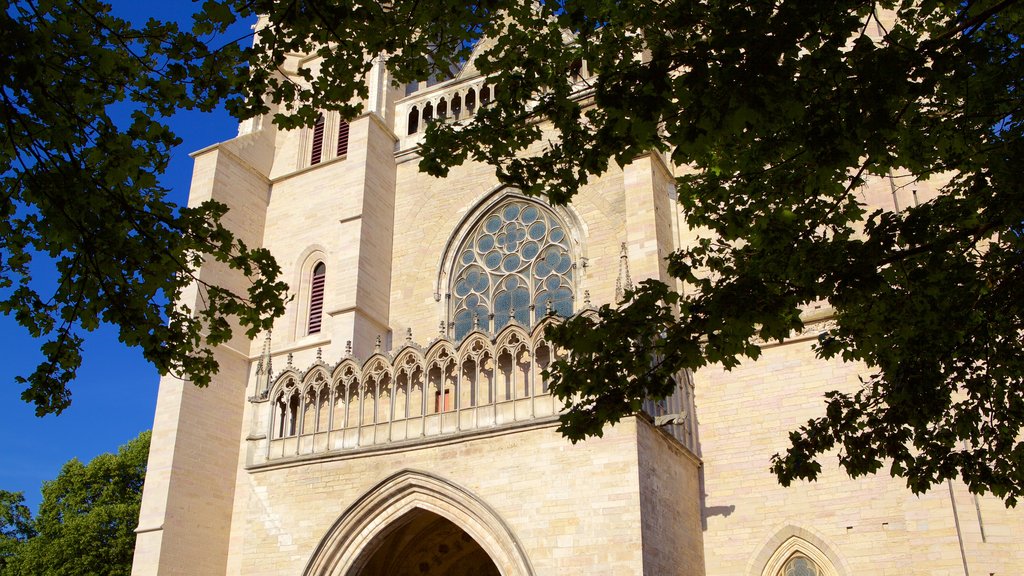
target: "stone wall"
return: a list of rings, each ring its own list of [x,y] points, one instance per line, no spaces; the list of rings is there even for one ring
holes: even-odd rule
[[[813,337],[767,347],[757,362],[746,362],[729,372],[708,368],[695,374],[703,474],[703,507],[704,541],[708,575],[731,576],[741,574],[760,576],[772,553],[790,537],[797,536],[817,546],[832,561],[835,575],[876,574],[965,575],[961,544],[971,574],[1017,574],[1022,567],[1021,548],[1007,535],[1024,533],[1024,523],[1019,513],[1007,512],[997,499],[971,496],[960,482],[950,484],[940,484],[928,493],[916,497],[899,479],[891,479],[884,467],[878,474],[851,480],[839,467],[836,452],[821,456],[822,472],[817,482],[798,482],[784,489],[769,471],[771,455],[786,450],[788,432],[824,413],[824,391],[834,390],[852,391],[861,385],[857,376],[866,373],[862,365],[817,359],[811,348]],[[986,530],[985,542],[981,536],[982,525]],[[811,323],[810,337],[817,333]]]

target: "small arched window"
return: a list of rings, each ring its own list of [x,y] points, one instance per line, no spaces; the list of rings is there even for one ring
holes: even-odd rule
[[[310,157],[310,165],[315,165],[321,162],[322,158],[325,120],[322,114],[318,116],[313,128],[312,143]]]
[[[417,107],[413,106],[410,111],[408,117],[408,129],[407,134],[410,135],[415,134],[418,130],[419,116],[419,112]]]
[[[455,119],[459,119],[462,111],[462,99],[459,94],[455,94],[452,98],[451,105],[451,114]]]
[[[340,119],[339,126],[337,148],[336,152],[338,157],[344,156],[347,154],[349,141],[349,124],[345,119]]]
[[[583,64],[582,59],[576,59],[572,61],[569,67],[569,76],[572,81],[577,81],[582,78]]]
[[[823,576],[823,572],[819,568],[815,562],[802,555],[795,555],[787,561],[783,570],[779,576]]]
[[[476,95],[474,89],[470,88],[466,93],[465,102],[465,106],[468,113],[472,114],[476,106]]]
[[[451,322],[455,340],[459,341],[475,328],[498,332],[514,318],[520,325],[531,326],[545,316],[548,310],[562,316],[572,315],[574,298],[573,264],[567,231],[554,213],[535,203],[520,199],[510,199],[488,212],[464,240],[456,254],[451,287]]]
[[[448,113],[447,104],[445,99],[441,98],[438,102],[436,108],[436,113],[438,118],[442,120],[447,117]]]
[[[321,329],[324,295],[326,268],[323,262],[318,262],[313,269],[310,287],[310,293],[308,323],[308,327],[307,334],[312,334],[319,333]]]

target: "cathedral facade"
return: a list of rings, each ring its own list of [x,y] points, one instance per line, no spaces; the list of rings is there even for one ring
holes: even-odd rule
[[[452,575],[849,576],[866,574],[1007,575],[1024,573],[1024,520],[996,499],[975,496],[954,481],[919,497],[886,475],[851,480],[827,458],[819,481],[782,488],[768,470],[771,455],[786,449],[788,432],[824,411],[823,392],[857,387],[863,366],[816,359],[810,345],[831,320],[827,305],[805,311],[805,330],[782,343],[765,344],[762,358],[727,372],[714,367],[676,377],[676,394],[605,430],[604,436],[572,445],[556,431],[559,403],[549,392],[542,372],[560,353],[544,339],[544,324],[615,301],[634,283],[650,277],[672,284],[664,257],[694,240],[675,201],[674,177],[679,169],[654,152],[594,179],[565,207],[554,207],[499,183],[487,165],[467,163],[440,180],[418,172],[418,145],[429,122],[469,122],[497,89],[469,66],[452,79],[427,86],[393,87],[384,69],[373,70],[363,114],[347,122],[327,112],[310,128],[285,132],[260,119],[243,124],[238,137],[196,152],[190,202],[215,199],[231,207],[225,221],[247,245],[268,247],[282,267],[294,298],[271,332],[251,342],[241,334],[215,351],[221,370],[207,390],[169,376],[161,381],[133,575]],[[199,271],[203,280],[244,291],[243,280],[215,262]],[[865,204],[893,208],[902,200],[881,181],[865,191]],[[286,66],[316,65],[297,58]]]

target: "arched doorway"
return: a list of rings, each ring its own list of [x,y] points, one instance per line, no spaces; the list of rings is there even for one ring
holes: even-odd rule
[[[446,518],[422,509],[415,509],[396,521],[393,526],[368,547],[368,557],[354,576],[500,576],[500,572],[485,550],[464,530]]]
[[[459,576],[535,576],[522,545],[499,515],[477,496],[456,484],[427,472],[402,470],[385,479],[366,492],[344,511],[318,544],[303,572],[303,576],[368,576],[389,575],[432,576],[436,574]],[[406,561],[402,555],[413,557]]]

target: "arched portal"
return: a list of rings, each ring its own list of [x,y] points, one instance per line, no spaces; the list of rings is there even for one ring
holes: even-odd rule
[[[446,518],[422,509],[415,509],[396,521],[391,530],[370,544],[366,553],[367,559],[357,571],[351,572],[352,576],[500,576],[500,572],[486,551],[464,530]]]
[[[382,574],[404,574],[391,565],[404,550],[411,555],[418,554],[417,543],[426,538],[437,552],[443,544],[452,555],[455,542],[461,542],[459,551],[453,558],[464,560],[468,567],[475,561],[487,571],[471,571],[464,574],[515,576],[534,576],[534,572],[521,544],[501,517],[477,496],[452,482],[426,472],[403,470],[383,480],[358,499],[342,514],[320,542],[303,572],[303,576],[376,576]],[[461,576],[463,572],[433,569],[421,572],[421,562],[417,561],[409,575],[455,574]]]

